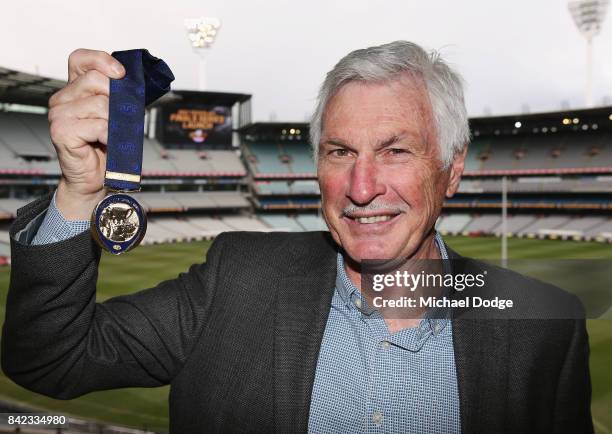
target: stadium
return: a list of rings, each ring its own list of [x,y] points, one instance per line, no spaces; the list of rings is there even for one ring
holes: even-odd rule
[[[103,255],[97,294],[98,301],[156,285],[159,281],[173,278],[203,257],[216,236],[226,231],[323,231],[328,229],[321,215],[320,193],[309,138],[309,125],[305,122],[252,122],[253,94],[186,90],[174,90],[146,109],[142,190],[133,196],[147,209],[148,225],[142,246],[120,258]],[[471,137],[465,170],[457,195],[447,200],[436,227],[448,244],[463,255],[486,260],[583,259],[612,260],[612,106],[470,118]],[[11,256],[9,227],[22,206],[55,190],[61,172],[49,133],[47,110],[49,97],[65,85],[64,81],[0,66],[0,311],[3,316],[10,275]],[[168,431],[168,387],[97,392],[69,401],[59,401],[27,391],[0,374],[0,413],[33,412],[70,415],[69,432],[162,433]],[[596,432],[612,432],[612,377],[608,372],[612,362],[612,330],[609,310],[605,317],[588,322],[591,350],[590,360],[593,389],[592,411]],[[1,419],[0,432],[17,432]]]
[[[146,117],[147,133],[144,144],[144,177],[142,191],[135,196],[148,210],[149,220],[144,246],[120,259],[105,257],[98,295],[101,301],[114,295],[151,286],[186,269],[194,258],[202,257],[214,236],[226,231],[296,231],[327,230],[320,214],[320,199],[306,123],[250,123],[251,95],[188,91],[174,91],[149,110]],[[436,227],[449,243],[465,255],[489,259],[499,258],[502,224],[501,209],[506,206],[510,258],[591,258],[612,259],[612,125],[612,106],[593,109],[470,119],[473,140],[469,148],[465,172],[458,194],[446,202]],[[4,68],[0,70],[1,99],[0,126],[1,225],[2,294],[5,298],[10,270],[9,226],[18,209],[35,198],[53,191],[59,179],[60,170],[49,135],[45,112],[48,98],[65,83]],[[32,395],[2,377],[2,399],[6,408],[11,406],[62,411],[84,419],[163,431],[167,416],[164,390],[134,390],[134,409],[113,408],[116,392],[98,392],[68,403]],[[611,383],[603,369],[612,361],[612,334],[607,321],[591,321],[592,371],[594,378],[594,418],[612,427],[609,410]],[[502,201],[502,184],[506,183],[507,202]],[[168,262],[176,265],[170,269],[160,266]]]

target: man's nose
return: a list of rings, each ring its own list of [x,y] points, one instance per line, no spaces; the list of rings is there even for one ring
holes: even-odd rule
[[[361,205],[369,204],[375,197],[385,194],[385,188],[384,184],[380,182],[383,176],[373,157],[367,156],[360,156],[355,162],[351,171],[348,194],[353,203]]]

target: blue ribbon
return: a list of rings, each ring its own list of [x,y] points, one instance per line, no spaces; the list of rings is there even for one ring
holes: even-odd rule
[[[145,107],[162,96],[170,90],[170,84],[174,79],[172,72],[164,61],[153,56],[145,49],[130,50],[113,52],[112,56],[124,66],[126,73],[122,80],[110,79],[110,86],[107,155],[106,171],[104,185],[110,189],[117,191],[140,191],[140,178],[142,167]]]

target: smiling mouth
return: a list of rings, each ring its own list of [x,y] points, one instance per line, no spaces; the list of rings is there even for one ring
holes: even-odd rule
[[[362,224],[371,224],[381,222],[385,222],[390,220],[395,216],[385,215],[381,215],[379,216],[362,217],[356,218],[353,219]]]
[[[351,220],[360,224],[369,224],[384,223],[392,220],[396,217],[402,213],[398,213],[396,214],[383,214],[362,216],[356,215],[345,215],[345,217]]]

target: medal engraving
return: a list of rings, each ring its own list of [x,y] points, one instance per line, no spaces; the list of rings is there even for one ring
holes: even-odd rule
[[[105,237],[115,242],[123,242],[128,241],[134,237],[138,232],[139,224],[138,218],[135,212],[135,209],[124,203],[110,204],[103,210],[100,216],[99,226],[102,233]]]
[[[91,229],[95,240],[102,248],[114,254],[121,254],[137,246],[143,238],[146,231],[146,216],[144,211],[138,202],[133,198],[126,194],[119,193],[109,195],[98,204],[93,212]]]

